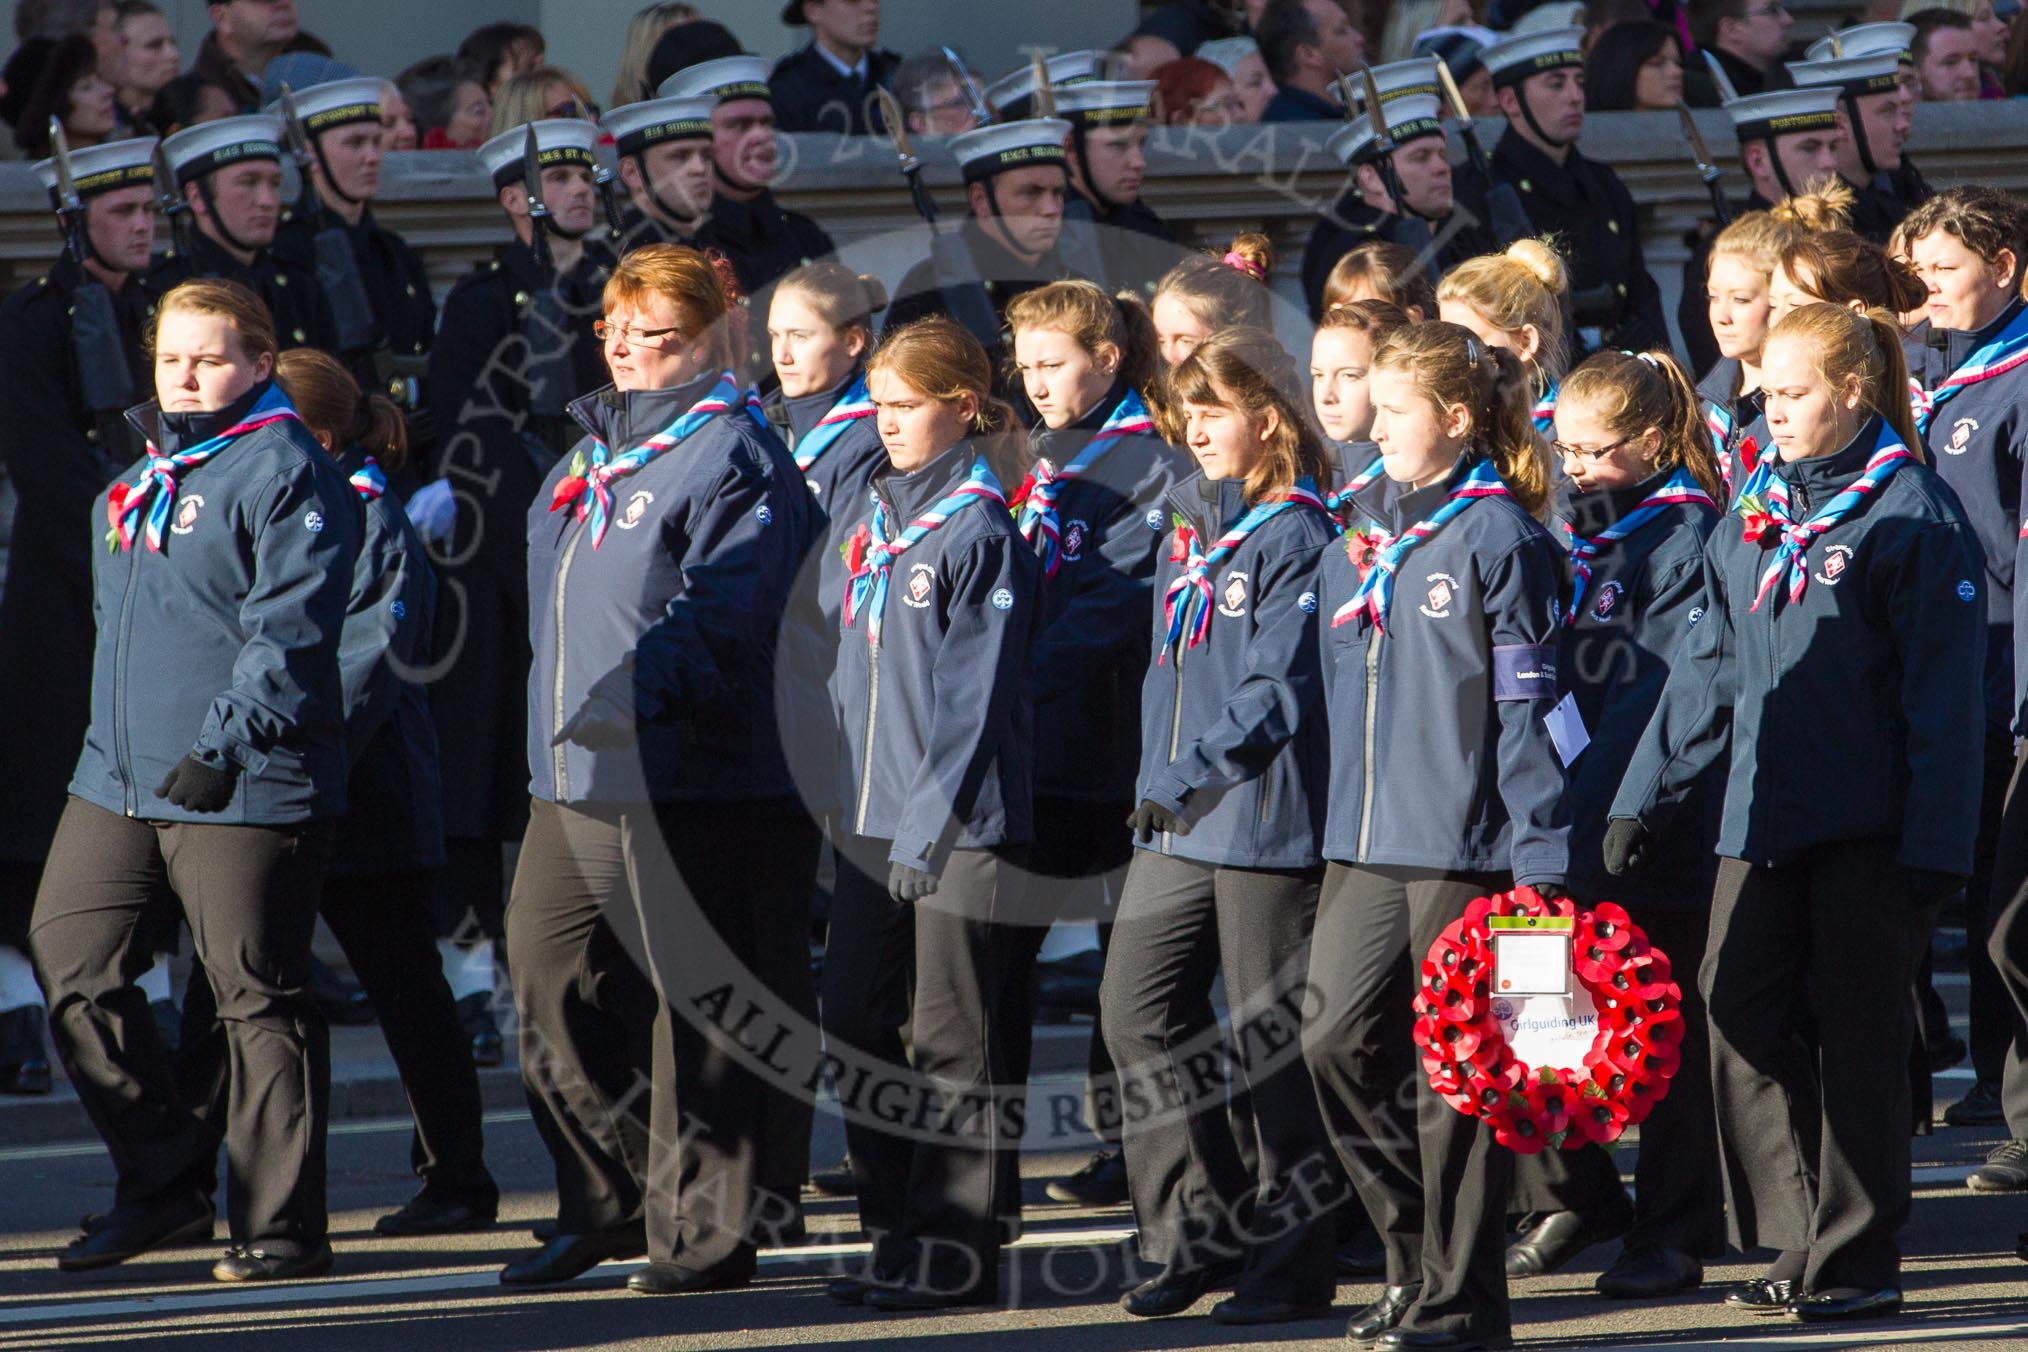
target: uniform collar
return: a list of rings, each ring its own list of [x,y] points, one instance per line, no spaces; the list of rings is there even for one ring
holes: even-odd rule
[[[1811,499],[1819,499],[1842,488],[1860,477],[1872,455],[1880,433],[1880,417],[1876,413],[1863,423],[1854,437],[1841,449],[1829,455],[1785,462],[1778,455],[1772,471],[1791,486],[1805,490]]]
[[[707,370],[678,386],[663,390],[643,391],[620,391],[612,384],[570,403],[570,413],[594,436],[618,453],[670,426],[713,388],[723,372]]]
[[[1239,520],[1248,508],[1244,480],[1231,478],[1215,481],[1207,480],[1200,469],[1174,487],[1169,494],[1170,500],[1193,525],[1200,537],[1200,549],[1208,549],[1224,531]]]
[[[839,399],[864,373],[864,366],[855,366],[838,384],[824,391],[791,399],[777,392],[770,403],[783,411],[789,426],[797,439],[807,435],[822,419]]]
[[[1571,145],[1563,163],[1559,164],[1510,126],[1501,136],[1495,150],[1495,157],[1503,160],[1518,173],[1530,191],[1573,203],[1580,197],[1577,184],[1588,176],[1585,171],[1586,162],[1575,144]]]
[[[1737,398],[1743,375],[1741,363],[1737,359],[1721,357],[1714,364],[1697,387],[1697,393],[1701,396],[1729,408]]]
[[[1559,486],[1556,515],[1568,522],[1575,533],[1586,538],[1596,535],[1634,511],[1650,496],[1661,489],[1673,473],[1673,469],[1663,469],[1632,485],[1618,489],[1579,492],[1573,480],[1564,479]]]
[[[1398,493],[1386,507],[1387,514],[1392,517],[1394,533],[1398,534],[1403,530],[1430,517],[1449,496],[1457,470],[1456,466],[1436,483],[1412,490],[1398,487]]]
[[[168,413],[161,410],[158,402],[151,400],[128,411],[127,417],[132,425],[165,454],[172,454],[185,447],[198,444],[239,423],[269,390],[273,380],[261,382],[238,399],[220,410],[197,413]]]
[[[871,50],[863,52],[856,65],[847,66],[814,39],[806,50],[811,53],[840,80],[866,81],[871,69]]]
[[[904,474],[890,464],[876,471],[874,485],[894,514],[890,528],[897,534],[917,515],[949,494],[966,476],[978,458],[978,451],[969,438],[960,441],[917,470]]]
[[[742,201],[715,192],[709,210],[709,220],[730,238],[739,241],[773,241],[786,233],[786,216],[774,200],[770,190],[763,188],[755,197]]]
[[[1975,331],[1943,330],[1946,344],[1944,354],[1949,371],[1954,372],[1979,348],[1996,336],[2012,321],[2022,308],[2023,302],[2017,299],[2008,304],[2000,315],[1983,328]]]

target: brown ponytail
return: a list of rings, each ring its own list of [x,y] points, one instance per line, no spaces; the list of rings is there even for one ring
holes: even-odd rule
[[[1388,339],[1376,355],[1372,368],[1406,373],[1421,394],[1441,409],[1463,407],[1471,414],[1472,442],[1487,455],[1516,500],[1527,511],[1540,520],[1549,497],[1549,471],[1546,452],[1534,431],[1532,413],[1534,398],[1530,379],[1520,359],[1508,349],[1490,347],[1461,325],[1432,321],[1402,329]]]
[[[1816,370],[1833,389],[1842,388],[1851,378],[1860,381],[1864,405],[1880,415],[1917,460],[1926,460],[1910,406],[1907,374],[1898,322],[1892,313],[1877,308],[1863,315],[1841,305],[1821,301],[1797,307],[1782,318],[1769,334],[1769,342],[1781,336],[1808,342],[1814,350]]]
[[[1278,426],[1266,445],[1266,455],[1246,479],[1245,494],[1249,504],[1292,488],[1299,478],[1307,477],[1317,484],[1325,483],[1332,470],[1321,433],[1315,425],[1303,381],[1299,378],[1295,361],[1268,331],[1241,327],[1214,334],[1169,374],[1170,393],[1177,402],[1234,408],[1256,418],[1273,411]]]
[[[1616,438],[1638,437],[1651,427],[1660,431],[1661,441],[1654,461],[1658,469],[1686,468],[1715,503],[1725,495],[1715,456],[1700,414],[1698,398],[1686,375],[1668,352],[1654,351],[1639,355],[1616,351],[1601,351],[1579,365],[1562,384],[1558,402],[1583,403]]]
[[[334,456],[356,445],[389,470],[400,470],[407,463],[409,447],[405,418],[391,400],[380,394],[363,395],[348,370],[332,356],[318,349],[295,348],[278,355],[275,377],[311,432],[330,441]]]

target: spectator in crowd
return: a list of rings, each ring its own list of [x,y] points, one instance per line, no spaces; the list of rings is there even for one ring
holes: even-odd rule
[[[573,74],[559,67],[545,65],[511,77],[495,96],[492,109],[491,135],[496,136],[516,126],[546,118],[596,118],[599,111],[588,90]]]
[[[1972,19],[1950,9],[1931,8],[1918,11],[1907,19],[1917,30],[1910,50],[1914,58],[1918,96],[1922,102],[1974,101],[1980,97],[1979,44]]]
[[[1243,123],[1256,123],[1261,121],[1266,108],[1277,92],[1254,38],[1242,36],[1204,43],[1197,51],[1196,56],[1219,67],[1232,82],[1238,102],[1239,115],[1233,120]]]
[[[1691,31],[1699,47],[1711,54],[1723,67],[1736,92],[1742,96],[1790,86],[1794,83],[1783,64],[1794,18],[1779,0],[1707,0],[1690,8]]]
[[[165,137],[191,126],[236,115],[231,92],[203,75],[194,71],[176,76],[159,91],[149,111],[149,122],[154,133]]]
[[[1684,65],[1675,34],[1658,24],[1640,22],[1618,24],[1602,33],[1587,54],[1585,67],[1587,106],[1591,112],[1672,110],[1684,95]]]
[[[1447,67],[1471,115],[1476,118],[1500,116],[1500,109],[1490,75],[1478,55],[1498,37],[1490,30],[1474,26],[1427,30],[1415,41],[1413,57],[1435,57]]]
[[[1420,54],[1416,49],[1420,36],[1432,28],[1447,28],[1474,22],[1473,7],[1469,0],[1396,0],[1389,7],[1379,46],[1379,62],[1386,65]]]
[[[953,136],[977,128],[978,119],[970,97],[942,48],[918,53],[903,61],[895,70],[892,88],[911,135]]]
[[[295,0],[225,0],[208,5],[212,29],[200,46],[190,71],[225,90],[233,101],[233,113],[252,113],[262,105],[259,79],[270,61],[293,45],[301,33]]]
[[[1258,21],[1256,36],[1270,75],[1279,90],[1263,112],[1262,122],[1342,119],[1343,114],[1333,83],[1338,73],[1356,71],[1364,62],[1365,41],[1336,0],[1269,0]]]
[[[383,127],[385,134],[384,148],[388,151],[412,151],[419,147],[419,132],[413,112],[399,88],[390,82],[383,93]]]
[[[113,85],[98,74],[96,48],[88,35],[73,34],[50,43],[15,123],[15,139],[25,154],[37,159],[51,154],[50,119],[59,121],[73,149],[110,140],[116,125]]]
[[[149,118],[152,104],[163,87],[176,76],[180,68],[180,52],[167,17],[153,0],[121,0],[116,9],[119,56],[115,67],[116,113],[126,134],[151,134],[155,129]]]
[[[1902,0],[1901,16],[1905,21],[1924,10],[1941,9],[1962,14],[1971,20],[1980,75],[1982,98],[2000,98],[2009,95],[2002,76],[2008,65],[2008,54],[2022,5],[2020,0],[1934,0]]]
[[[669,29],[696,22],[702,17],[696,5],[672,0],[658,0],[638,11],[630,22],[625,37],[622,57],[610,98],[610,106],[616,108],[653,98],[654,82],[649,79],[649,59],[660,39]]]
[[[496,22],[475,30],[462,41],[456,54],[482,71],[482,82],[489,97],[497,104],[508,81],[515,76],[532,71],[544,65],[546,60],[546,43],[540,31],[529,25],[511,22]]]
[[[1228,0],[1171,0],[1148,15],[1121,45],[1130,58],[1125,78],[1142,79],[1160,65],[1183,56],[1202,55],[1200,47],[1238,35],[1250,35],[1256,27],[1266,0],[1244,0],[1243,7]]]
[[[399,73],[395,82],[415,119],[422,149],[475,148],[487,138],[492,124],[493,103],[484,86],[482,70],[454,56],[442,55],[421,60]]]
[[[874,90],[890,86],[900,57],[879,47],[880,0],[788,0],[781,17],[785,24],[810,28],[811,43],[781,59],[769,77],[779,130],[787,132],[827,131],[850,135],[872,134],[881,130]]]
[[[1240,101],[1230,78],[1214,63],[1195,57],[1185,57],[1166,63],[1150,74],[1156,84],[1155,104],[1159,118],[1164,125],[1229,125],[1242,121]]]
[[[736,37],[721,24],[707,19],[668,29],[654,45],[648,60],[647,79],[650,90],[657,91],[676,72],[704,62],[742,54],[743,49]]]

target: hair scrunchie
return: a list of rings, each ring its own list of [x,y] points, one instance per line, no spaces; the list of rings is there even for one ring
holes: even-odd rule
[[[1223,264],[1245,274],[1259,282],[1266,282],[1266,270],[1260,263],[1237,252],[1228,250],[1224,255],[1222,260]]]

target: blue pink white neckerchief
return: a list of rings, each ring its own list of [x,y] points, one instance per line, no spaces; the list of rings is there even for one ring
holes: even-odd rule
[[[1975,350],[1932,392],[1925,392],[1917,381],[1911,378],[1911,400],[1917,434],[1926,436],[1936,410],[1963,389],[1999,377],[2028,364],[2028,306],[2022,306],[2001,332]]]
[[[875,415],[876,409],[869,395],[866,378],[863,374],[854,380],[809,433],[799,439],[792,453],[798,471],[807,472],[855,422]]]
[[[1531,416],[1536,431],[1547,438],[1554,435],[1554,414],[1561,386],[1552,382],[1546,392],[1534,404]]]
[[[1915,457],[1883,419],[1875,446],[1861,474],[1804,522],[1792,522],[1788,483],[1772,472],[1779,450],[1771,444],[1741,490],[1737,511],[1745,520],[1743,535],[1749,542],[1759,540],[1769,529],[1776,532],[1776,550],[1761,578],[1750,611],[1755,611],[1785,575],[1789,602],[1799,602],[1808,584],[1807,551],[1814,539],[1829,530]]]
[[[1353,496],[1380,478],[1384,471],[1384,458],[1376,451],[1371,463],[1336,490],[1324,498],[1326,508],[1337,521],[1342,531],[1351,531]]]
[[[1235,552],[1257,530],[1279,514],[1293,507],[1307,506],[1329,515],[1328,508],[1315,490],[1314,481],[1304,476],[1287,492],[1265,498],[1247,511],[1208,551],[1200,551],[1197,533],[1187,522],[1178,522],[1169,561],[1185,565],[1168,587],[1165,597],[1166,636],[1158,666],[1179,642],[1192,649],[1207,637],[1214,603],[1208,573]]]
[[[740,405],[741,398],[733,373],[724,371],[714,388],[668,426],[628,452],[615,456],[603,440],[594,435],[589,464],[580,450],[574,457],[569,472],[554,488],[549,512],[572,508],[580,521],[589,516],[593,548],[598,549],[610,524],[612,482],[637,472],[655,458],[684,440],[711,419]]]
[[[1480,498],[1512,495],[1489,459],[1477,456],[1453,471],[1447,496],[1431,516],[1395,536],[1373,541],[1359,535],[1348,542],[1348,548],[1371,552],[1370,566],[1354,555],[1354,563],[1360,565],[1361,578],[1353,596],[1332,615],[1333,629],[1358,618],[1365,618],[1378,630],[1384,633],[1396,573],[1409,553],[1434,535],[1445,525]]]
[[[1732,454],[1731,437],[1737,423],[1731,409],[1718,400],[1708,400],[1705,419],[1707,428],[1712,437],[1715,457],[1723,477],[1729,485],[1732,480]]]
[[[844,595],[842,617],[845,628],[853,627],[862,611],[866,614],[868,645],[877,645],[894,562],[964,508],[975,503],[989,503],[1006,509],[1002,487],[983,457],[974,463],[967,477],[957,488],[912,520],[893,541],[888,540],[889,527],[887,503],[877,490],[872,493],[874,511],[870,527],[863,522],[843,546],[849,576]]]
[[[1678,466],[1658,489],[1606,530],[1588,538],[1578,537],[1567,522],[1561,525],[1573,564],[1573,587],[1565,622],[1566,626],[1575,623],[1592,575],[1590,563],[1620,541],[1631,536],[1671,506],[1693,503],[1716,509],[1716,505],[1685,468]]]
[[[1124,436],[1154,431],[1154,424],[1139,394],[1131,387],[1083,449],[1067,464],[1059,468],[1046,458],[1039,459],[1011,500],[1020,507],[1018,529],[1023,538],[1035,544],[1040,533],[1039,549],[1046,576],[1053,579],[1061,563],[1060,528],[1056,500],[1064,484],[1085,476]]]
[[[160,551],[178,493],[178,476],[201,465],[253,431],[284,420],[302,421],[278,383],[270,383],[243,420],[210,438],[172,454],[163,454],[152,440],[145,445],[146,463],[135,483],[115,482],[108,491],[108,548],[130,549],[137,535],[144,535],[150,551]]]
[[[371,502],[383,496],[388,489],[388,480],[373,458],[368,456],[359,470],[353,472],[348,479],[351,486],[365,502]]]

